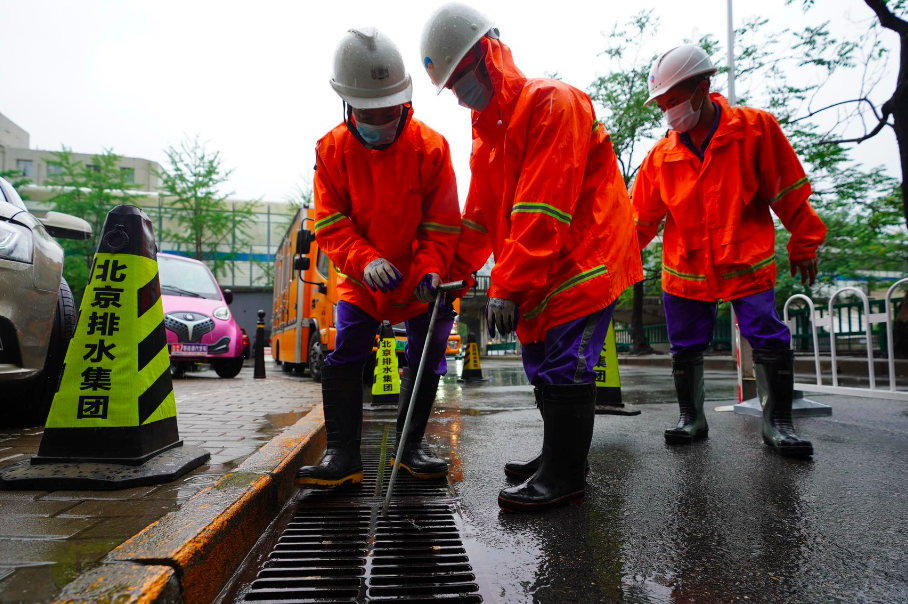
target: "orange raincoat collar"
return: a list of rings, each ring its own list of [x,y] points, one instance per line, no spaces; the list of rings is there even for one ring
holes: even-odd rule
[[[484,56],[484,62],[489,74],[494,92],[493,98],[489,105],[481,114],[473,112],[473,119],[474,127],[480,131],[503,132],[514,111],[517,100],[525,85],[527,78],[519,69],[514,62],[510,48],[498,39],[483,37],[480,42]],[[499,118],[502,122],[502,126],[498,126]]]
[[[718,92],[712,92],[709,98],[720,106],[721,111],[719,124],[707,150],[726,144],[743,136],[744,124],[729,104],[726,98]],[[673,130],[666,135],[666,140],[663,144],[663,155],[664,161],[680,161],[695,157],[691,151],[681,142],[679,133]]]

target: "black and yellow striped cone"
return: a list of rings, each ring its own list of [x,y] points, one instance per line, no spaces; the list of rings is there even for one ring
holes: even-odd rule
[[[66,355],[62,378],[48,417],[37,456],[31,459],[29,476],[19,478],[39,480],[42,467],[50,473],[42,488],[117,488],[170,480],[203,463],[210,456],[200,449],[188,447],[168,456],[159,472],[149,460],[181,446],[165,331],[154,235],[150,220],[140,209],[123,204],[109,211],[80,308],[78,323]],[[94,487],[84,472],[74,470],[68,482],[65,470],[54,473],[53,465],[74,466],[81,464],[132,466],[151,465],[140,471],[130,467],[120,482],[112,471]],[[0,481],[6,486],[17,477],[5,472]],[[18,484],[14,488],[38,488]]]
[[[484,381],[481,368],[478,346],[476,339],[475,333],[469,332],[467,340],[467,344],[460,381]]]
[[[632,406],[623,403],[622,399],[614,323],[612,322],[609,327],[605,342],[595,369],[596,373],[596,414],[625,415],[640,415],[640,410]]]
[[[384,322],[382,326],[377,347],[372,389],[372,404],[376,406],[381,405],[390,405],[397,406],[400,392],[400,378],[396,348],[396,340],[392,327],[388,322]]]

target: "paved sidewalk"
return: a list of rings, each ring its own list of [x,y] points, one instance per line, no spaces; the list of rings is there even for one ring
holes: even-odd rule
[[[172,483],[113,491],[22,491],[0,490],[0,602],[30,602],[51,600],[62,587],[81,573],[98,565],[107,553],[157,519],[178,508],[189,498],[234,468],[273,437],[308,413],[321,399],[319,386],[308,379],[281,373],[280,369],[269,363],[267,380],[253,380],[251,363],[233,380],[221,380],[211,370],[174,380],[180,434],[185,444],[201,446],[211,453],[211,462]],[[42,428],[18,430],[0,430],[0,468],[36,454]]]

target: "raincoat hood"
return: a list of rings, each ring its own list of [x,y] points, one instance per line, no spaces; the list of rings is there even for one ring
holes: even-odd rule
[[[493,99],[482,113],[473,112],[473,120],[474,128],[483,133],[488,130],[492,132],[503,132],[504,128],[498,125],[499,118],[506,125],[514,111],[516,102],[528,79],[514,62],[510,48],[499,40],[484,36],[479,42],[484,56],[483,61],[489,75],[494,92]]]

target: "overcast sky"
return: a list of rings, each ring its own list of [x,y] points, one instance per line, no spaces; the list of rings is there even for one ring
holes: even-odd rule
[[[32,148],[56,150],[63,144],[78,152],[95,153],[109,147],[121,155],[146,158],[164,163],[164,147],[196,132],[234,169],[228,188],[241,198],[285,199],[304,179],[311,179],[315,141],[342,120],[342,103],[329,86],[334,47],[348,27],[374,25],[396,40],[414,78],[414,114],[448,138],[463,200],[467,188],[470,139],[469,112],[458,106],[450,91],[437,96],[421,66],[418,45],[422,26],[437,2],[345,1],[316,2],[160,0],[151,3],[123,0],[92,1],[0,0],[0,111],[30,133]],[[604,46],[603,32],[644,8],[653,7],[663,24],[650,52],[664,50],[708,32],[725,42],[726,0],[614,2],[487,0],[474,4],[494,20],[521,69],[531,78],[557,72],[566,82],[585,90],[594,78],[610,70],[600,53]],[[770,19],[772,29],[816,24],[826,17],[839,32],[855,27],[848,19],[866,19],[871,13],[860,0],[822,0],[822,9],[803,15],[798,6],[786,6],[784,0],[735,0],[735,22],[756,12]],[[858,147],[853,157],[867,165],[884,164],[897,176],[897,148],[890,128],[883,135]],[[835,100],[852,96],[856,75],[837,79],[826,93]],[[894,87],[896,63],[875,96],[881,103]],[[898,40],[888,31],[883,38],[890,49]]]

